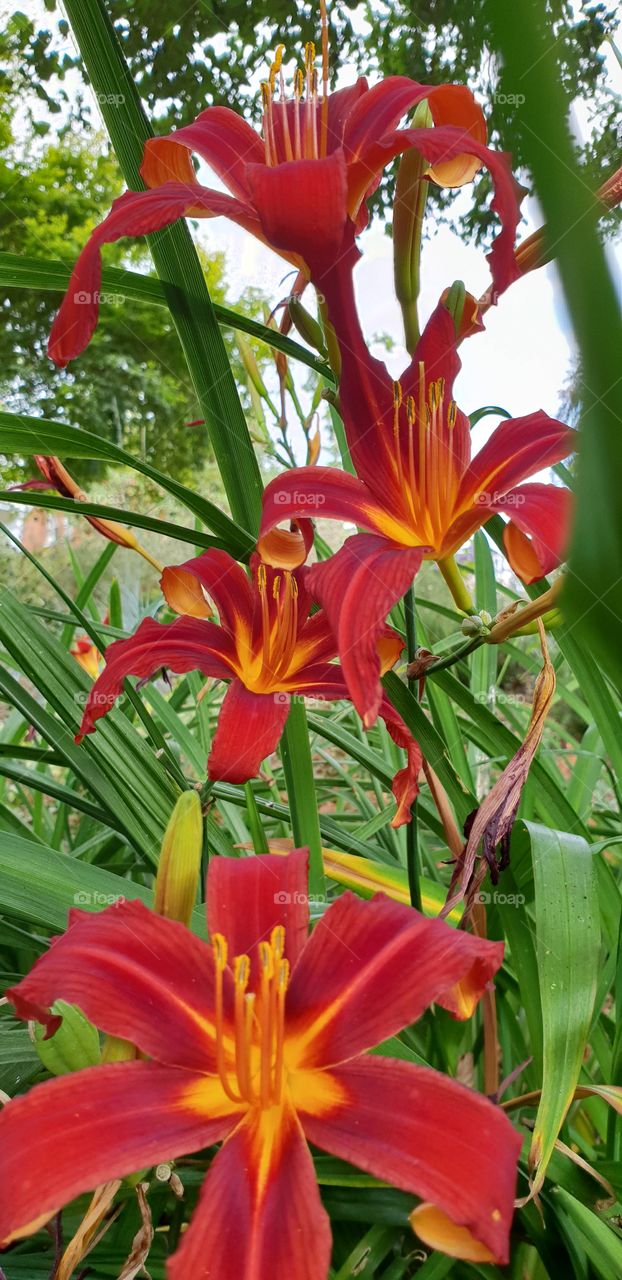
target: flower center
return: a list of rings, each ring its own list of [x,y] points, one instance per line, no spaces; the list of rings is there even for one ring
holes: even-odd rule
[[[285,929],[278,925],[272,932],[269,942],[261,942],[258,947],[260,972],[257,992],[247,992],[252,965],[247,954],[236,956],[233,963],[235,997],[233,1044],[229,1030],[225,1032],[223,1010],[223,974],[227,966],[227,941],[222,934],[213,934],[212,941],[215,963],[215,1010],[218,1074],[224,1090],[231,1100],[262,1108],[280,1104],[283,1087],[283,1057],[285,997],[289,976],[289,962],[284,957]]]
[[[457,406],[454,400],[445,401],[445,378],[440,378],[426,384],[424,365],[420,362],[418,383],[419,389],[418,402],[410,395],[404,399],[400,382],[394,382],[394,405],[393,416],[394,454],[398,485],[405,501],[406,517],[420,543],[426,543],[438,550],[442,544],[444,532],[453,518],[455,501],[461,476],[454,450],[453,433],[457,418]]]
[[[271,166],[288,161],[324,157],[327,151],[328,129],[328,92],[329,74],[326,0],[320,0],[322,65],[322,96],[318,97],[318,78],[315,65],[316,53],[314,42],[308,42],[304,49],[304,71],[298,67],[294,74],[292,98],[287,98],[282,63],[285,46],[279,44],[267,78],[261,85],[263,112],[263,130],[266,165]]]
[[[265,565],[260,564],[257,571],[257,583],[261,612],[261,639],[260,668],[253,681],[253,687],[256,692],[278,691],[290,671],[298,637],[298,584],[294,575],[287,571],[268,576]]]

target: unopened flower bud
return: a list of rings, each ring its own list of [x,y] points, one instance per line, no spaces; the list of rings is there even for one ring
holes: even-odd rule
[[[196,791],[191,790],[183,793],[177,801],[163,839],[154,893],[154,910],[161,915],[188,925],[195,904],[200,873],[203,833],[203,826],[200,800]]]
[[[479,614],[470,615],[462,620],[461,626],[462,634],[468,637],[483,637],[487,635],[489,631],[491,620],[490,614],[484,610]]]
[[[56,1031],[49,1039],[45,1039],[45,1028],[39,1024],[31,1024],[31,1035],[36,1052],[45,1068],[53,1075],[61,1075],[96,1065],[100,1062],[100,1042],[97,1030],[76,1006],[59,999],[52,1006],[53,1012],[62,1017],[62,1022]]]
[[[329,358],[322,327],[318,321],[313,317],[296,296],[292,296],[288,303],[288,309],[293,323],[301,337],[325,359]]]

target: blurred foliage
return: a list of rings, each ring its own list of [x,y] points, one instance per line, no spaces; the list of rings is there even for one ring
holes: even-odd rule
[[[114,295],[102,295],[102,320],[95,340],[66,371],[56,369],[46,355],[47,338],[60,297],[15,288],[0,295],[0,405],[11,412],[45,416],[98,432],[165,471],[173,470],[179,479],[189,479],[211,455],[207,433],[187,424],[201,417],[170,315],[161,307],[131,306]],[[76,120],[54,132],[39,129],[28,106],[32,99],[12,43],[11,76],[0,78],[0,249],[26,256],[61,259],[72,266],[91,230],[124,187],[117,162],[102,132],[80,127]],[[152,264],[143,242],[128,241],[107,247],[106,264],[149,270]],[[217,253],[202,257],[211,298],[223,303],[225,295],[224,258]],[[243,301],[246,313],[261,318],[263,301],[258,291],[248,290]],[[73,470],[84,481],[101,468],[97,463],[77,463]],[[228,349],[238,380],[245,384],[242,364],[232,339]],[[2,472],[8,480],[22,479],[25,471],[12,465]]]

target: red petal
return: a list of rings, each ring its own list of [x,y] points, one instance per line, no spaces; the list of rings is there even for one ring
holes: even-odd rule
[[[382,135],[377,133],[365,152],[365,165],[353,166],[350,175],[349,206],[351,210],[364,196],[370,173],[384,168],[389,161],[411,147],[415,148],[429,163],[433,172],[470,156],[488,168],[494,184],[494,195],[491,206],[500,218],[503,228],[493,243],[491,253],[487,256],[491,269],[494,288],[497,294],[505,290],[520,274],[514,255],[516,230],[520,216],[519,199],[522,190],[513,178],[509,155],[493,151],[471,136],[465,136],[465,131],[452,125],[440,125],[429,129],[404,129]]]
[[[357,77],[356,83],[330,93],[328,97],[328,150],[333,151],[342,145],[347,124],[356,104],[363,96],[369,92],[368,82],[365,76]]]
[[[164,137],[151,139],[146,142],[140,173],[146,185],[152,188],[193,171],[189,158],[190,151],[198,154],[220,178],[233,195],[245,201],[250,198],[246,175],[246,167],[249,162],[260,163],[265,162],[265,149],[261,138],[240,115],[227,107],[213,106],[202,112],[194,122]]]
[[[558,566],[563,558],[569,539],[573,507],[573,496],[567,489],[545,484],[534,483],[523,485],[505,495],[503,503],[493,509],[510,518],[504,532],[504,545],[509,562],[515,573],[527,584],[537,581]]]
[[[474,499],[487,506],[494,506],[510,489],[538,471],[562,460],[576,449],[576,432],[540,410],[528,416],[503,421],[495,430],[471,463],[464,476],[457,500],[457,506]]]
[[[304,623],[299,633],[295,651],[288,677],[288,686],[292,692],[300,692],[307,682],[308,674],[320,664],[329,664],[329,670],[335,673],[338,669],[329,661],[336,656],[337,642],[327,617],[323,610],[319,610]],[[346,689],[344,696],[348,697]]]
[[[469,135],[481,144],[486,144],[487,133],[485,118],[471,91],[464,85],[449,84],[436,86],[429,95],[429,103],[435,127],[451,125],[460,128],[465,136]],[[446,187],[459,187],[472,180],[481,166],[481,160],[465,151],[451,160],[433,165],[429,171],[430,178],[439,185]]]
[[[0,1245],[33,1229],[36,1223],[49,1217],[76,1196],[106,1182],[200,1149],[226,1136],[234,1122],[232,1105],[226,1098],[217,1079],[151,1063],[134,1061],[87,1069],[46,1082],[6,1104],[0,1114]]]
[[[227,216],[261,238],[261,228],[253,209],[227,195],[187,183],[170,182],[154,190],[140,193],[127,192],[115,201],[106,219],[93,231],[74,268],[65,297],[53,325],[48,345],[48,354],[59,367],[63,367],[86,347],[97,324],[101,278],[101,247],[127,236],[142,236],[164,228],[183,216]]]
[[[181,614],[190,614],[190,605],[199,608],[206,605],[205,594],[214,602],[219,614],[220,625],[233,636],[250,637],[253,611],[253,599],[250,580],[240,565],[225,551],[218,549],[210,550],[179,565],[165,568],[161,580],[162,590],[170,606]]]
[[[77,741],[94,730],[96,721],[110,710],[122,691],[124,678],[131,675],[147,678],[163,667],[169,667],[177,674],[198,670],[206,676],[231,679],[234,654],[230,639],[222,629],[214,624],[194,618],[182,617],[169,624],[160,624],[148,618],[143,620],[132,637],[112,643],[106,650],[106,667],[89,693]]]
[[[288,856],[262,855],[240,858],[215,857],[210,860],[207,883],[208,927],[210,934],[221,933],[227,940],[229,957],[245,953],[254,959],[258,942],[268,940],[275,926],[283,926],[285,930],[285,953],[292,967],[306,942],[309,924],[308,889],[308,849],[294,849]],[[251,970],[251,978],[256,977],[256,967]]]
[[[360,201],[366,199],[376,187],[378,171],[386,164],[378,145],[412,107],[424,99],[428,100],[436,127],[454,126],[460,129],[463,140],[472,138],[481,144],[486,142],[486,127],[483,114],[469,89],[461,85],[446,85],[426,86],[404,77],[393,76],[385,79],[373,87],[350,115],[344,134],[344,145],[349,163],[349,207],[352,217],[356,216]],[[442,160],[430,169],[430,177],[441,186],[459,186],[471,180],[482,163],[466,149],[449,159]]]
[[[347,1096],[335,1111],[317,1115],[297,1107],[306,1137],[320,1148],[442,1208],[453,1221],[468,1228],[477,1239],[489,1247],[497,1262],[506,1263],[509,1256],[509,1234],[513,1213],[517,1166],[522,1141],[503,1112],[488,1100],[435,1071],[403,1062],[372,1056],[331,1070],[330,1075]]]
[[[480,995],[503,961],[503,944],[490,942],[456,930],[438,920],[427,919],[410,907],[393,902],[381,893],[366,903],[347,891],[330,907],[312,933],[290,982],[287,997],[287,1059],[304,1067],[327,1066],[354,1056],[373,1046],[415,1021],[424,1010],[466,977]]]
[[[251,1112],[220,1150],[207,1176],[198,1207],[188,1230],[182,1236],[180,1247],[168,1265],[169,1280],[263,1280],[280,1276],[289,1280],[327,1280],[331,1244],[330,1222],[321,1204],[311,1157],[294,1111],[276,1109]]]
[[[129,1040],[151,1057],[166,1064],[206,1072],[216,1067],[213,1026],[214,994],[214,969],[212,949],[179,923],[158,916],[139,901],[121,901],[101,912],[70,911],[67,930],[35,964],[27,977],[6,993],[20,1018],[42,1020],[53,1032],[60,1019],[48,1012],[57,998],[78,1004],[86,1016],[108,1034]],[[227,983],[224,996],[228,1002],[232,990]]]
[[[352,701],[367,727],[374,723],[381,703],[380,662],[377,646],[388,612],[407,590],[420,566],[423,555],[423,548],[401,547],[383,537],[360,534],[349,538],[338,553],[309,571],[309,585],[314,596],[325,609],[337,638],[341,663]]]
[[[259,694],[250,691],[236,678],[227,691],[219,714],[217,727],[208,759],[208,775],[211,780],[243,783],[257,776],[262,762],[277,748],[289,713],[290,698],[288,693],[282,692]]]
[[[355,476],[334,468],[313,466],[291,469],[269,482],[264,493],[262,517],[258,545],[259,554],[265,558],[265,548],[271,532],[280,522],[312,513],[314,517],[339,520],[363,525],[375,531],[390,520],[390,516],[374,497],[364,483]]]
[[[354,291],[353,274],[359,255],[351,228],[347,251],[345,245],[338,261],[314,280],[315,287],[325,296],[330,321],[339,341],[342,365],[339,382],[340,406],[351,456],[357,474],[367,486],[381,507],[394,513],[396,518],[407,508],[395,456],[393,421],[394,417],[394,385],[383,362],[371,355],[360,326]]]
[[[411,807],[419,791],[418,779],[422,764],[422,756],[421,749],[404,722],[394,709],[387,698],[383,696],[379,713],[395,743],[407,752],[408,760],[407,766],[398,772],[393,779],[392,790],[398,804],[397,812],[391,823],[392,828],[397,828],[411,821]]]
[[[290,520],[290,528],[286,529],[274,528],[262,540],[260,551],[261,558],[268,565],[275,568],[299,569],[306,562],[314,540],[314,529],[312,520],[306,517]]]
[[[362,158],[386,133],[394,128],[408,111],[419,102],[429,97],[434,91],[433,87],[420,84],[405,76],[389,76],[377,83],[363,96],[350,113],[344,132],[344,147],[349,164]]]
[[[300,255],[313,275],[325,270],[336,260],[342,245],[347,218],[346,199],[346,165],[342,151],[336,151],[322,159],[298,160],[272,166],[249,164],[247,171],[252,197],[267,241],[277,249]]]

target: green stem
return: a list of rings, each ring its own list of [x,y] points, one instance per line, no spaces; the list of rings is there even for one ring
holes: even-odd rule
[[[244,783],[248,821],[255,854],[262,855],[270,853],[267,839],[263,828],[257,806],[256,800],[251,782]]]
[[[465,614],[470,615],[476,612],[474,604],[468,591],[465,586],[462,576],[453,555],[437,562],[439,569],[459,610]]]
[[[295,847],[309,847],[309,896],[322,902],[325,898],[325,885],[320,827],[313,772],[313,767],[304,699],[293,697],[281,744],[281,752],[291,818],[292,833]]]
[[[418,830],[416,800],[411,807],[411,820],[406,829],[407,869],[411,905],[421,912],[422,908],[420,877],[420,863],[418,845]],[[408,663],[414,661],[416,653],[416,623],[414,586],[410,585],[404,597],[404,603],[407,643]],[[409,679],[408,684],[410,691],[416,696],[416,681]]]

